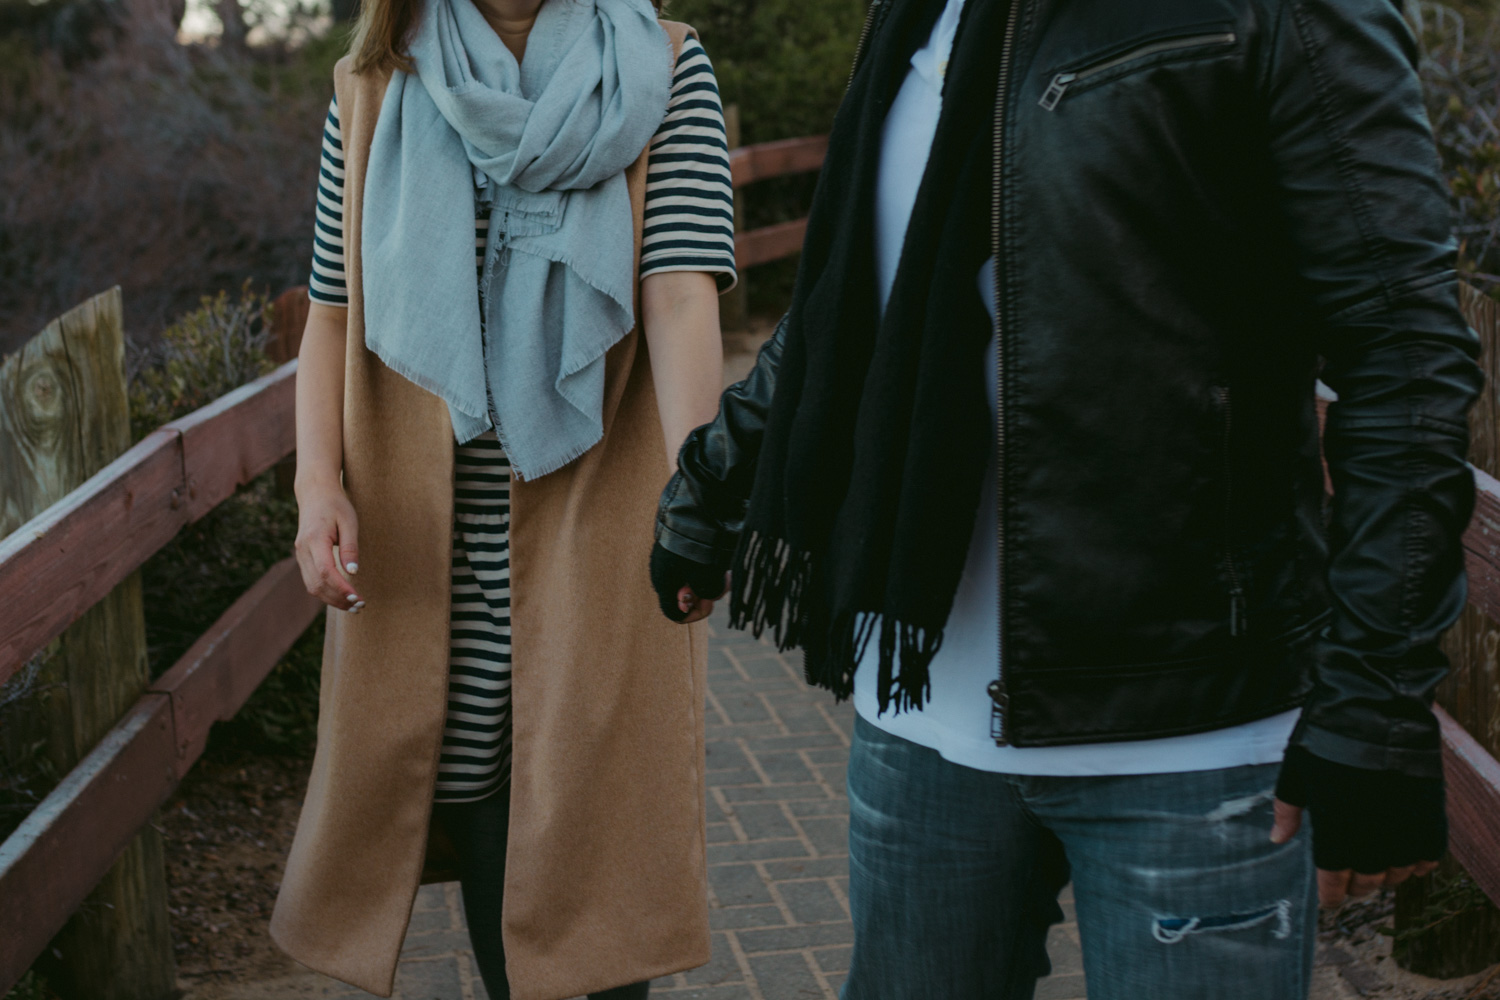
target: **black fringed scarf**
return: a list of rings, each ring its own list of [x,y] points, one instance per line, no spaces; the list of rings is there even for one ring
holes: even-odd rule
[[[1007,0],[967,0],[946,79],[941,116],[884,317],[878,310],[874,249],[875,194],[883,123],[917,49],[930,34],[945,0],[894,0],[838,112],[814,200],[786,331],[786,340],[744,530],[733,566],[732,620],[736,626],[771,630],[781,648],[802,647],[808,680],[845,698],[852,693],[854,671],[869,641],[879,638],[879,707],[918,708],[929,694],[928,666],[937,652],[966,558],[990,441],[982,359],[993,328],[977,289],[977,272],[990,254],[993,112]]]

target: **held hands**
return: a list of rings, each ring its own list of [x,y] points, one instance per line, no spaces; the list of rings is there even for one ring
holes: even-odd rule
[[[1300,828],[1305,807],[1312,813],[1314,857],[1321,905],[1332,908],[1340,906],[1347,898],[1367,895],[1382,887],[1397,885],[1414,875],[1423,876],[1434,870],[1448,847],[1443,779],[1424,778],[1333,763],[1295,745],[1288,750],[1277,786],[1271,840],[1276,844],[1288,842]]]
[[[658,543],[653,548],[650,561],[650,575],[663,613],[674,622],[686,624],[704,619],[711,613],[715,603],[728,590],[728,576],[724,570],[692,561],[669,551]]]
[[[339,484],[298,490],[299,526],[294,548],[306,589],[329,606],[357,614],[365,603],[347,578],[358,570],[357,518],[351,503]]]

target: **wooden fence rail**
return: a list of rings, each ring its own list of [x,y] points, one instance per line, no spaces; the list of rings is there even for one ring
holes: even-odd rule
[[[1448,805],[1451,852],[1492,900],[1500,905],[1500,763],[1439,706],[1434,706],[1442,727],[1445,775],[1448,785]],[[1500,622],[1500,481],[1476,468],[1476,509],[1464,537],[1471,606],[1489,618]],[[1496,386],[1489,386],[1486,391],[1495,392]]]
[[[0,846],[0,995],[15,983],[204,750],[212,722],[233,716],[322,607],[306,593],[291,558],[276,565],[234,603],[178,662],[157,680],[92,751]],[[293,452],[295,360],[152,434],[51,508],[0,542],[0,684],[15,674],[28,660],[188,525]],[[1454,853],[1491,897],[1500,901],[1500,764],[1440,709]],[[1473,606],[1500,620],[1500,481],[1477,471],[1479,506],[1465,539]],[[736,187],[766,178],[814,170],[821,165],[827,140],[819,136],[734,150],[731,161]],[[739,234],[736,257],[745,268],[797,252],[806,219]]]
[[[35,654],[175,536],[180,529],[199,518],[294,450],[293,405],[295,362],[288,362],[276,371],[225,396],[209,406],[153,432],[58,503],[0,541],[0,599],[6,611],[0,622],[0,683],[4,683]]]
[[[732,182],[736,189],[757,181],[819,170],[826,155],[828,141],[826,136],[814,136],[754,145],[734,150],[730,153]],[[736,267],[743,270],[799,253],[806,229],[807,218],[797,220],[771,225],[739,234],[736,239]]]
[[[158,678],[125,716],[0,846],[0,993],[21,976],[202,753],[213,721],[231,718],[316,615],[322,605],[305,591],[293,559],[277,564],[228,609],[175,666]],[[5,678],[189,524],[292,452],[295,361],[156,431],[49,510],[0,542],[0,603],[7,611],[0,627],[0,679]]]

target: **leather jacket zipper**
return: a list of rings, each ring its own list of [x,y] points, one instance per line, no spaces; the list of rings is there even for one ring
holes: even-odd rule
[[[1221,408],[1223,477],[1223,533],[1224,563],[1230,587],[1230,633],[1233,638],[1245,634],[1247,628],[1246,613],[1246,600],[1242,582],[1234,556],[1233,521],[1233,489],[1231,443],[1233,411],[1231,389],[1226,386],[1218,386],[1215,390]]]
[[[1054,111],[1071,85],[1138,59],[1173,51],[1209,45],[1230,45],[1237,39],[1233,32],[1213,33],[1204,33],[1156,41],[1139,46],[1120,55],[1071,71],[1056,74],[1039,102],[1040,107],[1048,111]]]
[[[1010,744],[1006,728],[1009,700],[1005,671],[1005,534],[1004,511],[1005,451],[1005,407],[1004,388],[1005,356],[1003,335],[1002,264],[1001,251],[1003,130],[1012,56],[1021,0],[1011,0],[1000,57],[993,125],[992,231],[991,248],[995,260],[993,282],[997,363],[996,369],[997,565],[997,653],[999,666],[997,679],[987,687],[992,703],[991,735],[998,746]]]

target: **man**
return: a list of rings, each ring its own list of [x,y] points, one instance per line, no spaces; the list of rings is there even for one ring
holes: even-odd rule
[[[1436,641],[1465,603],[1460,537],[1472,507],[1465,414],[1480,388],[1475,339],[1460,316],[1447,202],[1415,71],[1416,43],[1391,0],[876,0],[813,207],[793,305],[748,378],[725,394],[718,418],[690,436],[662,502],[651,572],[665,611],[676,618],[704,615],[730,571],[732,620],[803,649],[809,681],[854,699],[858,714],[849,770],[851,903],[857,936],[845,1000],[1026,998],[1048,968],[1043,941],[1062,885],[1073,880],[1091,998],[1303,998],[1310,975],[1317,909],[1430,869],[1446,847],[1438,732],[1430,698],[1446,667]],[[1324,442],[1335,493],[1325,519],[1313,388],[1317,376],[1336,391]]]

